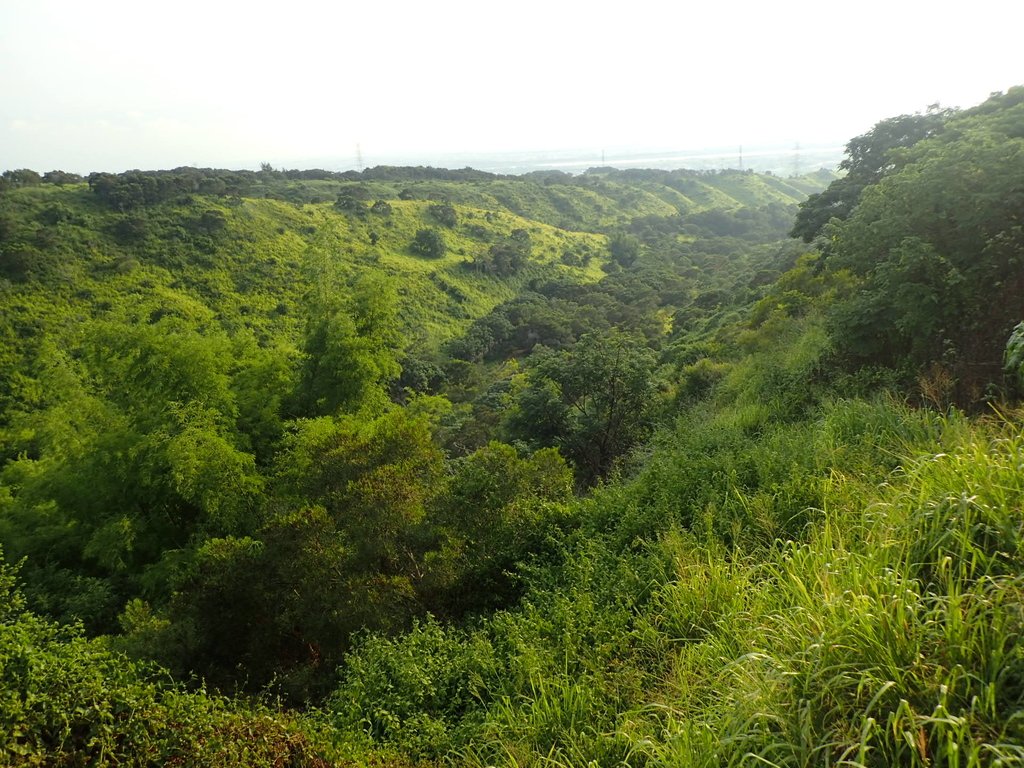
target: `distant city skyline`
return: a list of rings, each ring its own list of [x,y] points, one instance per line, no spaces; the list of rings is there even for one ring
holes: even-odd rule
[[[327,158],[350,167],[396,156],[427,163],[440,156],[491,156],[503,153],[681,153],[744,146],[841,145],[885,117],[922,110],[932,103],[969,107],[1024,80],[1017,38],[1024,25],[1024,5],[981,0],[950,13],[921,2],[894,3],[866,0],[852,13],[803,0],[764,5],[672,4],[642,0],[610,12],[576,0],[483,6],[463,0],[354,5],[300,0],[272,9],[239,2],[174,2],[5,0],[0,11],[0,167],[83,172],[189,165],[256,168],[261,162],[294,168],[306,158]]]

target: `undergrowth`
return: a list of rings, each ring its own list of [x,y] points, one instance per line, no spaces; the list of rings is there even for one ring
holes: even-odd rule
[[[647,470],[630,483],[607,486],[584,505],[576,533],[566,541],[563,564],[532,573],[530,590],[521,607],[460,631],[429,623],[398,639],[369,638],[348,660],[348,676],[332,703],[335,728],[369,748],[385,746],[422,759],[473,765],[874,766],[1013,765],[1024,759],[1024,543],[1024,436],[1016,419],[979,419],[909,410],[891,400],[833,402],[811,420],[771,426],[751,441],[730,433],[721,417],[695,420],[661,443]]]

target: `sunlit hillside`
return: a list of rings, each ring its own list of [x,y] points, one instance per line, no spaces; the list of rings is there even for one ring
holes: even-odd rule
[[[841,172],[793,178],[739,171],[593,170],[505,176],[477,171],[378,166],[361,172],[179,169],[121,174],[5,171],[0,191],[0,765],[419,766],[1011,766],[1024,764],[1024,436],[1020,403],[1024,387],[1024,86],[965,110],[941,109],[886,119],[849,141]]]

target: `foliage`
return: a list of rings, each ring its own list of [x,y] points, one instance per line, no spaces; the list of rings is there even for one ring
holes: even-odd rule
[[[379,280],[365,278],[354,286],[351,294],[345,302],[329,299],[325,306],[313,306],[303,346],[305,362],[301,383],[302,413],[310,415],[327,415],[342,410],[357,410],[372,402],[379,407],[391,382],[399,376],[401,369],[398,362],[405,344],[398,323],[396,294],[392,286]]]
[[[30,169],[11,169],[4,171],[0,178],[0,190],[10,188],[16,188],[30,186],[36,186],[42,183],[42,177],[37,172]]]
[[[365,202],[350,193],[345,193],[339,195],[333,206],[335,210],[362,218],[366,215],[368,208]]]
[[[81,183],[85,181],[84,177],[74,173],[71,173],[60,170],[53,170],[42,174],[42,183],[53,184],[59,186]]]
[[[1019,388],[1024,388],[1024,321],[1015,326],[1007,342],[1004,355],[1004,368],[1006,372],[1014,381]]]
[[[941,133],[947,120],[955,114],[955,110],[941,109],[936,105],[923,114],[904,115],[880,121],[867,133],[850,140],[846,146],[846,156],[839,168],[846,172],[844,176],[832,182],[826,190],[813,194],[800,205],[791,234],[809,243],[824,232],[826,225],[833,219],[846,220],[860,200],[865,188],[878,182],[885,176],[899,169],[906,162],[904,150],[922,140]]]
[[[580,284],[563,280],[533,283],[532,289],[496,306],[491,312],[476,320],[462,336],[449,342],[446,350],[451,356],[468,361],[493,361],[525,356],[539,345],[558,350],[571,346],[586,333],[602,334],[612,328],[642,335],[648,343],[654,344],[666,334],[666,307],[688,296],[683,278],[666,268],[639,265],[635,270],[619,272],[593,284]]]
[[[517,273],[524,267],[532,251],[532,243],[528,232],[524,229],[514,229],[508,237],[490,247],[486,254],[478,256],[474,261],[476,268],[501,276],[509,276]]]
[[[293,702],[323,694],[332,685],[331,675],[352,633],[361,628],[396,630],[405,625],[416,607],[416,587],[423,576],[426,543],[422,528],[428,505],[440,491],[442,456],[431,440],[430,414],[395,408],[374,419],[365,416],[314,419],[296,423],[285,439],[273,480],[277,509],[253,536],[209,539],[197,550],[188,568],[178,573],[160,640],[149,644],[162,649],[157,658],[182,674],[195,669],[219,686],[259,690],[271,682]]]
[[[444,202],[430,205],[427,212],[441,225],[450,229],[455,228],[458,222],[458,218],[456,210],[450,203]]]
[[[21,564],[24,592],[0,569],[0,761],[34,764],[324,764],[612,765],[1009,764],[1021,760],[1022,421],[1009,404],[999,418],[965,417],[948,403],[995,379],[971,371],[1019,372],[1019,191],[1020,93],[1017,88],[972,110],[893,118],[850,142],[845,177],[799,214],[822,250],[781,242],[798,202],[834,176],[787,180],[749,173],[596,169],[505,177],[470,170],[381,167],[358,172],[200,169],[91,175],[88,186],[56,172],[5,178],[0,208],[0,542]],[[246,697],[269,695],[310,715],[270,709]],[[429,254],[410,247],[423,231],[448,250]]]
[[[488,696],[487,689],[499,680],[494,649],[485,638],[442,626],[433,619],[417,623],[401,639],[393,640],[380,636],[368,636],[345,662],[345,676],[327,705],[333,724],[341,731],[358,734],[366,745],[381,742],[401,745],[402,751],[415,758],[440,757],[457,745],[459,721]]]
[[[16,557],[26,556],[26,593],[34,609],[66,622],[82,621],[90,634],[121,632],[127,606],[145,602],[155,623],[130,623],[134,651],[164,659],[182,676],[203,667],[219,682],[234,679],[237,659],[186,658],[193,637],[216,636],[214,611],[204,615],[210,626],[192,626],[179,602],[208,575],[210,591],[219,590],[216,563],[241,562],[239,551],[218,560],[213,542],[250,540],[265,545],[277,518],[322,506],[311,499],[279,499],[291,490],[273,477],[294,419],[345,413],[372,420],[387,410],[389,396],[408,404],[404,385],[438,387],[449,376],[436,347],[534,279],[564,288],[598,277],[602,236],[561,231],[516,216],[489,197],[484,211],[454,201],[458,221],[444,237],[471,257],[503,242],[531,258],[518,273],[501,278],[442,262],[425,271],[404,252],[430,203],[401,201],[386,182],[264,168],[257,173],[198,169],[94,175],[88,188],[48,181],[5,191],[0,200],[0,244],[11,281],[4,284],[0,382],[0,537]],[[463,533],[437,523],[432,501],[415,527],[416,574],[380,603],[382,617],[393,609],[396,628],[427,603],[439,612],[460,613],[472,602],[455,594],[474,566],[461,552],[474,551]],[[515,599],[519,577],[510,573],[543,535],[550,510],[534,507],[522,516],[522,541],[494,560],[495,604]],[[382,201],[371,232],[367,220],[335,212],[331,203],[341,194],[359,202]],[[441,363],[399,380],[406,339],[416,334],[418,359]],[[485,422],[467,423],[462,433],[476,434],[466,453],[494,438]],[[559,260],[562,252],[593,254],[593,268],[568,267]],[[409,601],[429,574],[438,591]],[[419,560],[432,548],[441,548],[428,569]],[[362,619],[356,618],[337,633],[342,638]],[[443,481],[425,497],[442,498]],[[290,668],[288,657],[266,663]],[[249,620],[240,601],[239,625]]]
[[[385,200],[376,200],[370,208],[370,212],[376,215],[385,217],[393,215],[393,206]]]
[[[459,616],[464,613],[491,610],[513,604],[523,588],[517,575],[525,562],[542,557],[546,548],[545,539],[565,516],[565,506],[571,499],[573,473],[555,449],[546,448],[521,459],[511,446],[493,442],[456,462],[446,490],[431,516],[431,522],[441,540],[438,550],[430,556],[432,569],[425,591],[430,606],[436,615]]]
[[[609,251],[614,262],[623,267],[628,267],[633,265],[636,261],[639,255],[641,242],[635,237],[621,232],[613,235],[609,241]]]
[[[410,247],[414,254],[428,258],[438,259],[443,257],[447,250],[447,246],[442,235],[436,229],[430,228],[418,229],[414,239]]]
[[[918,371],[934,363],[947,367],[956,384],[958,401],[974,403],[1000,374],[1004,341],[1024,311],[1020,298],[1024,293],[1020,261],[1022,234],[1018,213],[1021,201],[1020,176],[1024,169],[1024,89],[993,98],[992,108],[949,119],[939,137],[921,141],[903,155],[901,166],[864,191],[860,203],[848,220],[835,228],[830,268],[848,270],[861,280],[857,292],[836,306],[832,327],[839,351],[854,365],[869,363]]]
[[[187,693],[148,669],[83,638],[78,628],[57,626],[27,612],[15,583],[15,573],[0,560],[0,682],[0,762],[6,765],[62,765],[131,766],[185,764],[201,766],[327,766],[324,739],[296,717],[202,693]]]
[[[582,482],[591,484],[608,473],[616,460],[642,439],[649,425],[648,419],[653,403],[653,356],[636,340],[624,335],[612,333],[605,336],[584,335],[575,346],[563,352],[540,350],[532,357],[523,388],[515,395],[515,407],[510,417],[509,428],[514,436],[539,446],[556,446],[574,464]]]
[[[330,705],[341,726],[358,730],[370,741],[428,757],[448,752],[473,765],[611,764],[642,761],[683,765],[744,764],[755,757],[785,766],[852,759],[867,766],[948,764],[953,754],[1010,764],[1024,756],[1014,712],[1020,707],[1019,534],[1021,435],[1018,424],[969,425],[960,417],[937,418],[888,403],[836,402],[813,423],[795,425],[755,440],[724,441],[714,457],[687,441],[662,444],[660,460],[689,473],[669,488],[664,472],[640,478],[628,488],[609,487],[597,495],[564,564],[534,574],[527,598],[516,612],[499,614],[469,634],[427,626],[397,640],[369,638],[347,661],[346,682]],[[743,535],[748,525],[793,524],[786,516],[809,502],[829,511],[757,543]],[[727,504],[746,519],[710,529],[699,523],[712,503]],[[816,489],[810,498],[790,495],[800,484]],[[706,493],[690,496],[692,480],[702,480]],[[874,463],[890,453],[894,474]],[[704,439],[717,439],[722,425],[711,423]]]

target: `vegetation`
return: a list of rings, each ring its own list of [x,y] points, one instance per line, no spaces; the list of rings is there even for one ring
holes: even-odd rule
[[[56,625],[26,611],[16,583],[16,571],[0,561],[0,678],[3,682],[3,694],[0,698],[0,760],[6,765],[175,765],[327,766],[330,746],[324,740],[314,741],[316,731],[294,715],[197,691],[189,693],[146,666],[134,663],[83,637],[79,628]]]
[[[742,172],[616,171],[501,177],[467,169],[377,168],[356,172],[192,169],[89,175],[6,171],[0,193],[0,763],[19,765],[858,765],[1015,765],[1024,761],[1024,459],[1021,186],[1024,169],[1024,87],[969,108],[887,119],[849,143],[843,176],[785,179]]]

